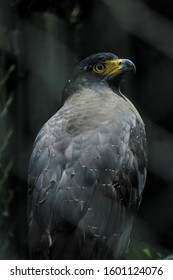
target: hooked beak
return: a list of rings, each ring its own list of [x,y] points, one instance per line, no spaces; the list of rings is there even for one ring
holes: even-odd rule
[[[132,71],[136,72],[136,68],[134,64],[131,60],[127,59],[118,59],[119,63],[119,68],[121,73],[122,71],[122,73],[128,71]]]
[[[124,73],[129,71],[133,71],[136,72],[136,68],[134,64],[131,60],[127,59],[114,59],[116,60],[112,60],[106,61],[106,72],[105,70],[104,75],[113,76],[120,75],[118,74]]]

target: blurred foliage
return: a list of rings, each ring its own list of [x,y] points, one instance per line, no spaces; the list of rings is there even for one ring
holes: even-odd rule
[[[124,258],[128,260],[161,260],[166,258],[170,253],[170,251],[165,249],[166,248],[154,247],[154,246],[141,241],[131,241],[125,253]]]
[[[7,153],[9,142],[11,138],[12,134],[12,128],[8,127],[7,123],[9,108],[13,100],[12,95],[8,96],[6,88],[6,84],[9,78],[15,67],[12,64],[6,72],[5,70],[5,61],[4,56],[5,55],[1,54],[0,59],[0,132],[1,130],[0,139],[0,259],[7,258],[7,252],[10,246],[10,227],[9,218],[10,204],[12,200],[13,196],[13,192],[10,188],[9,179],[9,174],[11,170],[12,166],[12,159],[7,157]]]
[[[91,6],[93,1],[91,0],[86,1],[76,0],[66,0],[62,1],[52,0],[37,0],[33,1],[29,0],[14,0],[16,1],[11,0],[11,4],[17,11],[20,15],[24,17],[28,17],[32,15],[33,12],[38,12],[40,13],[49,12],[57,15],[64,19],[68,24],[75,24],[79,21],[84,17],[85,12],[89,10]]]

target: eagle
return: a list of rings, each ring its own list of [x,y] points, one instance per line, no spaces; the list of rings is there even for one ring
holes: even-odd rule
[[[28,240],[30,259],[80,259],[97,259],[121,259],[128,245],[134,218],[140,204],[146,179],[147,153],[147,143],[144,123],[137,110],[134,106],[122,93],[120,89],[120,83],[124,74],[135,69],[134,63],[128,59],[121,59],[111,53],[104,52],[89,56],[80,62],[75,68],[62,93],[64,101],[62,107],[45,123],[36,137],[29,165],[28,194]]]

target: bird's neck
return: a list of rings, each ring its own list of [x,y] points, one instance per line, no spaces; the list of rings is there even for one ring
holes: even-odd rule
[[[62,95],[63,101],[63,102],[71,96],[75,94],[77,92],[83,92],[84,89],[86,89],[86,92],[86,93],[90,91],[87,91],[87,90],[91,90],[94,91],[99,94],[107,94],[107,92],[112,92],[112,94],[114,93],[122,97],[123,99],[123,95],[121,93],[120,89],[120,85],[121,77],[117,77],[109,81],[100,80],[96,81],[91,79],[86,79],[85,77],[81,78],[80,76],[79,82],[76,78],[74,82],[73,79],[69,80],[66,86],[63,91],[63,97]]]
[[[122,97],[121,91],[120,89],[120,85],[122,78],[122,76],[120,75],[116,76],[118,77],[114,77],[114,79],[111,79],[107,81],[108,85],[112,91]]]

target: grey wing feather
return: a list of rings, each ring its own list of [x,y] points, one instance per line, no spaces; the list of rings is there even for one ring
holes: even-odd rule
[[[36,140],[35,148],[31,157],[29,183],[29,203],[28,212],[30,249],[32,258],[82,258],[86,259],[99,258],[119,258],[122,254],[128,242],[134,214],[140,202],[146,176],[146,144],[144,126],[136,117],[130,123],[125,120],[120,127],[112,121],[103,126],[99,126],[93,131],[84,131],[72,137],[69,133],[62,131],[62,126],[57,126],[54,120],[54,125],[49,122],[41,131]],[[56,126],[56,133],[50,129]],[[120,135],[117,139],[116,135]]]

